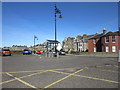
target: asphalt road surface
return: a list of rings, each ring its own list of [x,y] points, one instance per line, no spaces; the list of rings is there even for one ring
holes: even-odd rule
[[[100,57],[80,56],[71,56],[73,55],[59,56],[58,58],[54,57],[48,57],[40,55],[14,55],[12,56],[8,56],[2,57],[2,81],[0,84],[4,88],[36,88],[34,89],[43,88],[41,89],[50,88],[118,88],[118,87],[120,83],[118,79],[118,73],[119,73],[118,69],[119,67],[117,62],[117,58],[113,57]]]

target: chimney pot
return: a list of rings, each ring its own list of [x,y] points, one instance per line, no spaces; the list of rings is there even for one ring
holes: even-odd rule
[[[106,34],[107,30],[106,32],[106,28],[103,29],[103,34]]]

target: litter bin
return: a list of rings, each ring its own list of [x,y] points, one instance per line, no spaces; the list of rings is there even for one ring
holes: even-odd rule
[[[54,50],[53,53],[53,57],[57,57],[57,54]]]
[[[54,55],[52,56],[57,57],[57,54],[55,53],[52,54]]]

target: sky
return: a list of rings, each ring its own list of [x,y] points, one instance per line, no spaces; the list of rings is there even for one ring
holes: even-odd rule
[[[54,40],[55,21],[54,20],[54,7],[55,3],[53,2],[3,2],[2,5],[2,46],[9,46],[7,47],[14,45],[22,45],[33,46],[34,44],[34,35],[38,37],[38,40],[36,40],[36,44],[41,44],[48,39],[50,40]],[[60,14],[57,14],[57,40],[61,42],[61,44],[64,39],[64,38],[69,36],[72,37],[79,35],[87,34],[88,35],[94,34],[97,32],[102,34],[103,28],[106,28],[107,32],[112,31],[114,31],[113,32],[118,30],[118,3],[116,2],[57,2],[56,4],[58,9],[62,12],[62,14],[63,18],[58,18]]]

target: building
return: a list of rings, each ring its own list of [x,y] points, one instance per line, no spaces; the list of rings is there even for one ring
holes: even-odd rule
[[[77,51],[81,52],[84,51],[82,52],[88,51],[88,40],[91,36],[92,37],[96,35],[88,35],[84,34],[82,35],[83,36],[79,35],[76,37],[69,37],[65,38],[63,42],[62,47],[64,51],[72,51],[76,52]]]
[[[68,51],[74,51],[74,39],[76,38],[72,37],[66,37],[62,43],[62,49],[67,52]]]
[[[83,52],[81,51],[85,52],[88,51],[88,40],[91,36],[92,37],[96,35],[89,35],[83,34],[83,36],[77,35],[79,36],[75,37],[74,44],[74,51],[76,51]]]
[[[35,50],[44,51],[44,45],[42,44],[38,44],[34,46],[30,46],[29,49],[33,51],[34,51],[35,48]]]
[[[118,44],[120,43],[120,39],[119,41],[120,36],[117,34],[119,34],[118,30],[117,32],[109,32],[101,37],[101,44],[102,48],[101,51],[104,52],[118,52],[118,51],[120,47]]]
[[[82,46],[83,48],[82,36],[78,35],[79,36],[75,37],[74,44],[74,51],[83,51],[83,50]]]
[[[11,49],[9,50],[16,51],[23,51],[24,49],[28,49],[28,47],[24,45],[25,46],[18,45],[14,45],[8,49]]]
[[[56,44],[56,49],[60,43],[59,41],[51,40],[47,40],[42,44],[44,47],[44,51],[55,51],[55,42]]]
[[[120,44],[120,40],[119,37],[120,39],[119,32],[120,31],[114,32],[108,32],[108,34],[106,30],[104,27],[103,32],[102,34],[98,34],[93,37],[88,39],[88,51],[91,52],[118,52],[118,50],[120,49],[119,42]]]

